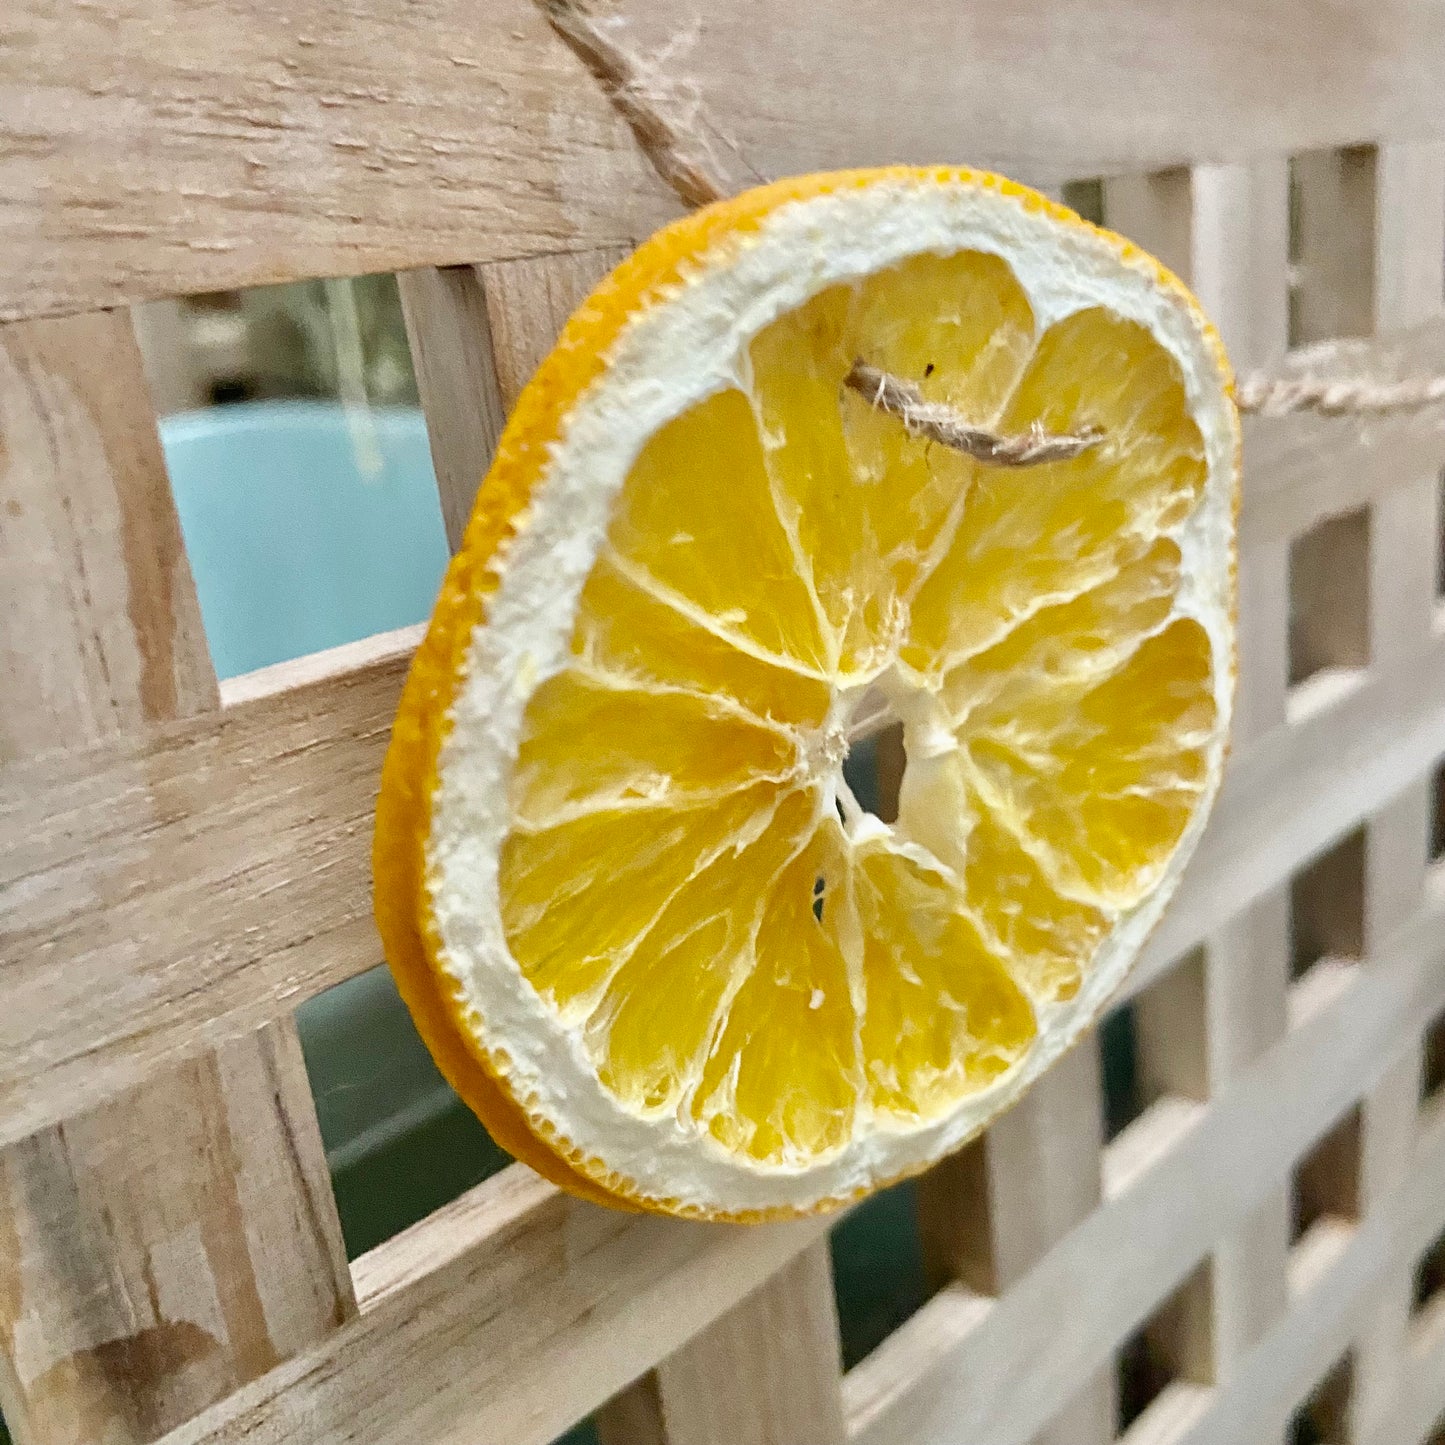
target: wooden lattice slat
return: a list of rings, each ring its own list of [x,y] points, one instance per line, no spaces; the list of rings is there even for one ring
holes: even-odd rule
[[[1377,329],[1399,327],[1439,313],[1445,291],[1445,145],[1389,146],[1378,151],[1374,168],[1372,325]],[[1441,531],[1438,468],[1400,476],[1400,484],[1377,503],[1371,513],[1369,610],[1371,663],[1383,667],[1407,667],[1432,640]],[[1421,776],[1374,815],[1368,828],[1364,902],[1365,951],[1370,954],[1419,910],[1426,891],[1432,793],[1430,778]],[[1383,1074],[1363,1100],[1359,1193],[1365,1222],[1389,1212],[1394,1194],[1409,1183],[1416,1134],[1422,1038],[1414,1029],[1383,1062]],[[1356,1348],[1350,1428],[1363,1441],[1387,1428],[1408,1376],[1413,1259],[1396,1257],[1384,1263],[1372,1307],[1365,1312]]]
[[[806,1440],[821,1445],[845,1445],[847,1436],[842,1404],[838,1330],[827,1241],[819,1240],[752,1294],[662,1362],[641,1386],[605,1406],[597,1421],[603,1445],[770,1445],[774,1442]]]
[[[1129,179],[1106,187],[1108,219],[1147,247],[1167,241],[1175,264],[1197,291],[1221,331],[1237,367],[1277,364],[1287,346],[1287,171],[1282,161],[1248,165],[1200,167],[1182,177]],[[1176,1018],[1160,1043],[1167,1051],[1198,1028],[1205,1037],[1203,1077],[1186,1080],[1204,1100],[1225,1090],[1237,1074],[1278,1040],[1286,1027],[1287,905],[1283,891],[1266,892],[1205,942],[1203,999],[1184,1001],[1184,1017]],[[1210,1355],[1207,1380],[1226,1379],[1284,1311],[1287,1299],[1288,1188],[1282,1178],[1215,1243],[1209,1273]],[[1263,736],[1284,722],[1287,672],[1288,539],[1244,535],[1239,569],[1240,626],[1236,747]],[[1251,449],[1245,494],[1254,497],[1256,473]],[[1178,964],[1143,999],[1181,977]]]
[[[30,1135],[0,1154],[0,1343],[7,1357],[2,1404],[22,1445],[147,1441],[327,1334],[355,1310],[314,1110],[293,1023],[282,1018],[212,1054],[154,1073],[129,1092]],[[0,680],[0,752],[19,758],[216,708],[218,696],[128,317],[122,312],[14,325],[0,330],[0,413],[6,445],[0,466],[0,609],[10,625]],[[41,934],[30,945],[42,954],[57,942]]]
[[[103,11],[13,0],[0,94],[7,129],[25,142],[9,149],[0,168],[0,242],[8,254],[0,318],[79,311],[161,296],[311,276],[496,260],[625,243],[677,209],[580,63],[557,42],[534,6],[507,0],[429,0],[401,11],[381,0],[344,5],[119,0]],[[1326,8],[1298,0],[1261,9],[1249,0],[1221,0],[1182,18],[1172,7],[1113,0],[1068,12],[1054,0],[981,0],[962,11],[942,0],[902,7],[775,6],[764,0],[737,0],[707,13],[707,40],[680,59],[720,129],[740,152],[718,151],[739,176],[959,156],[1040,182],[1306,149],[1367,137],[1425,135],[1438,126],[1438,75],[1445,53],[1445,22],[1437,8],[1400,0],[1353,0]],[[626,7],[643,54],[676,40],[680,15],[666,0],[635,0]]]
[[[257,1026],[321,990],[381,961],[367,891],[370,818],[381,759],[415,632],[400,655],[383,643],[384,658],[222,712],[126,735],[88,750],[54,752],[1,765],[3,802],[5,1009],[0,1012],[0,1142],[12,1141],[127,1087],[160,1065]],[[271,684],[306,669],[287,664]],[[345,648],[347,661],[373,648]]]

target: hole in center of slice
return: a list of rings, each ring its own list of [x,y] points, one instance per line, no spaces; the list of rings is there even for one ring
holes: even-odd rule
[[[852,742],[843,763],[843,776],[855,799],[864,810],[886,823],[894,823],[898,815],[899,792],[906,763],[902,722],[892,722],[878,731]]]

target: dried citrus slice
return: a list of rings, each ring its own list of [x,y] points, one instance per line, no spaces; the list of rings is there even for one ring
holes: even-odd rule
[[[688,217],[653,238],[597,288],[517,404],[405,690],[383,779],[375,847],[377,918],[403,993],[444,1072],[505,1146],[566,1187],[593,1198],[715,1218],[754,1218],[818,1209],[925,1166],[981,1128],[1074,1039],[1116,987],[1175,884],[1218,785],[1231,700],[1237,427],[1222,348],[1187,291],[1146,255],[1020,186],[969,171],[894,169],[784,181]],[[1104,440],[1074,459],[1016,470],[990,467],[916,436],[843,383],[859,358],[1000,432],[1102,430]],[[863,812],[843,782],[843,758],[862,733],[901,722],[908,759],[896,823]]]

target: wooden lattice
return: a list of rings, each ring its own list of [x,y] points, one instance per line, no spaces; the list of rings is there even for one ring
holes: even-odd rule
[[[1438,599],[1439,419],[1251,421],[1242,519],[1240,720],[1229,778],[1204,844],[1131,986],[1143,1113],[1104,1145],[1096,1046],[1086,1039],[989,1136],[924,1179],[917,1208],[937,1293],[859,1366],[841,1373],[824,1221],[743,1230],[601,1212],[513,1167],[347,1267],[291,1009],[377,961],[366,857],[374,784],[412,633],[382,637],[216,687],[126,307],[141,300],[293,278],[399,269],[448,527],[454,540],[506,408],[571,306],[637,237],[677,210],[603,97],[528,0],[11,0],[0,24],[0,1246],[0,1404],[18,1442],[540,1444],[594,1411],[607,1445],[1096,1444],[1117,1438],[1114,1360],[1141,1332],[1169,1378],[1124,1437],[1133,1445],[1279,1445],[1303,1401],[1324,1436],[1356,1445],[1423,1445],[1445,1408],[1445,1299],[1416,1268],[1445,1221],[1445,877],[1430,861],[1435,771],[1445,750],[1445,624]],[[1290,342],[1400,330],[1416,363],[1445,369],[1445,11],[1422,0],[1221,0],[1193,7],[1136,0],[798,4],[719,0],[681,61],[719,128],[764,175],[886,160],[983,162],[1051,187],[1102,174],[1105,217],[1191,279],[1242,366],[1280,363]],[[641,54],[664,47],[685,18],[662,0],[623,0]]]

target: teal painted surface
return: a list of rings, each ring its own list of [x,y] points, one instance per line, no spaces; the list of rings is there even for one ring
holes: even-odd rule
[[[929,1297],[917,1219],[916,1184],[910,1181],[883,1190],[858,1205],[830,1233],[830,1246],[839,1314],[843,1368],[851,1369],[906,1321]]]
[[[222,678],[420,621],[429,615],[448,556],[422,413],[413,408],[364,412],[353,420],[335,403],[259,401],[169,417],[161,423],[162,440],[214,664]]]

